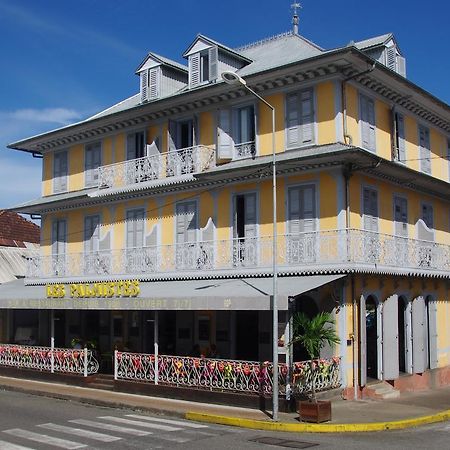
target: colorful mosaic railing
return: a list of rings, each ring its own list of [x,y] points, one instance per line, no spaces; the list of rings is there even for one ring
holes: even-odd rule
[[[322,359],[311,361],[296,362],[293,364],[292,377],[292,390],[293,394],[307,394],[312,391],[313,381],[315,391],[321,391],[336,388],[340,386],[340,357],[335,357],[330,359]]]
[[[89,349],[78,349],[56,348],[46,347],[30,346],[11,344],[0,344],[0,366],[5,366],[38,370],[43,371],[76,374],[86,376],[97,373],[99,368],[99,363],[95,356],[93,351]]]
[[[115,352],[114,362],[115,372],[115,379],[142,381],[200,389],[253,393],[268,395],[272,393],[273,379],[273,364],[267,361],[262,363],[258,362],[162,355],[142,354],[123,352]],[[278,367],[279,391],[284,395],[289,391],[304,393],[311,391],[312,385],[312,377],[308,373],[309,361],[293,364],[293,389],[288,382],[288,365],[281,363]],[[334,358],[330,360],[320,360],[319,368],[314,377],[316,391],[330,389],[339,386],[339,358]]]

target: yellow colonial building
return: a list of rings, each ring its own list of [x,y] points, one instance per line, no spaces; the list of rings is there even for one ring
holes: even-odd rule
[[[150,52],[137,68],[140,92],[83,121],[11,144],[10,148],[32,153],[43,161],[42,197],[16,207],[15,211],[42,217],[41,253],[30,259],[26,278],[1,287],[1,307],[8,324],[2,340],[14,341],[14,325],[24,314],[38,331],[42,346],[53,336],[57,346],[68,346],[74,338],[96,340],[99,351],[123,350],[181,356],[199,352],[232,360],[266,361],[272,359],[272,292],[273,260],[272,141],[276,155],[276,259],[280,362],[308,360],[303,348],[288,347],[291,313],[302,310],[311,316],[322,310],[333,313],[341,343],[334,348],[323,348],[323,358],[339,358],[340,381],[348,396],[357,395],[373,380],[390,380],[397,389],[416,386],[418,377],[439,384],[449,380],[450,352],[450,107],[406,78],[406,62],[392,33],[332,50],[324,50],[293,31],[235,49],[199,34],[184,52],[185,65]],[[271,110],[242,84],[225,84],[222,74],[233,73],[274,108],[274,131]]]

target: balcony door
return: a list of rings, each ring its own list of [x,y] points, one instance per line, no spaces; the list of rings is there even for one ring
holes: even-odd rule
[[[106,268],[102,262],[99,254],[100,244],[100,216],[96,215],[85,217],[84,222],[84,271],[86,275],[95,274],[101,274],[105,273]]]
[[[182,269],[193,270],[197,268],[198,250],[196,243],[198,231],[197,204],[194,200],[187,202],[181,202],[176,205],[176,267]]]
[[[317,257],[317,233],[315,233],[317,224],[316,191],[315,184],[306,185],[291,187],[288,191],[288,228],[287,249],[288,261],[292,264],[297,264],[316,261]]]
[[[133,209],[126,212],[126,266],[127,264],[126,270],[128,274],[137,273],[146,271],[146,266],[147,260],[145,256],[144,239],[144,221],[145,213],[144,209]]]
[[[61,276],[66,274],[66,258],[67,236],[67,224],[66,220],[60,219],[53,221],[52,226],[52,274],[55,275]]]
[[[365,258],[365,262],[374,263],[378,262],[379,256],[379,244],[380,246],[378,231],[378,191],[369,187],[363,187],[363,227],[364,231],[362,237],[362,242],[363,246],[362,251],[363,258]]]
[[[253,266],[257,264],[257,256],[258,252],[257,239],[257,223],[256,196],[255,192],[246,194],[239,194],[234,197],[233,237],[233,261],[235,266]]]

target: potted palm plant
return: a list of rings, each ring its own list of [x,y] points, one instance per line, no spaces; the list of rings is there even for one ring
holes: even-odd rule
[[[338,344],[340,340],[335,331],[333,325],[335,323],[330,313],[322,312],[310,319],[306,314],[300,312],[293,315],[293,337],[289,344],[300,343],[306,350],[310,358],[309,366],[311,385],[310,395],[308,400],[298,400],[297,407],[301,420],[316,423],[323,422],[331,420],[331,401],[318,401],[316,395],[315,380],[320,363],[319,359],[320,351],[327,342],[329,345]]]

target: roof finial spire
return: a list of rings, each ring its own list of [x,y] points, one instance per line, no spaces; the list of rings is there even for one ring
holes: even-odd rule
[[[294,11],[293,20],[292,18],[293,28],[293,33],[297,35],[298,35],[298,31],[299,17],[297,13],[297,9],[301,9],[302,7],[300,3],[296,2],[296,3],[291,4],[291,7]]]

